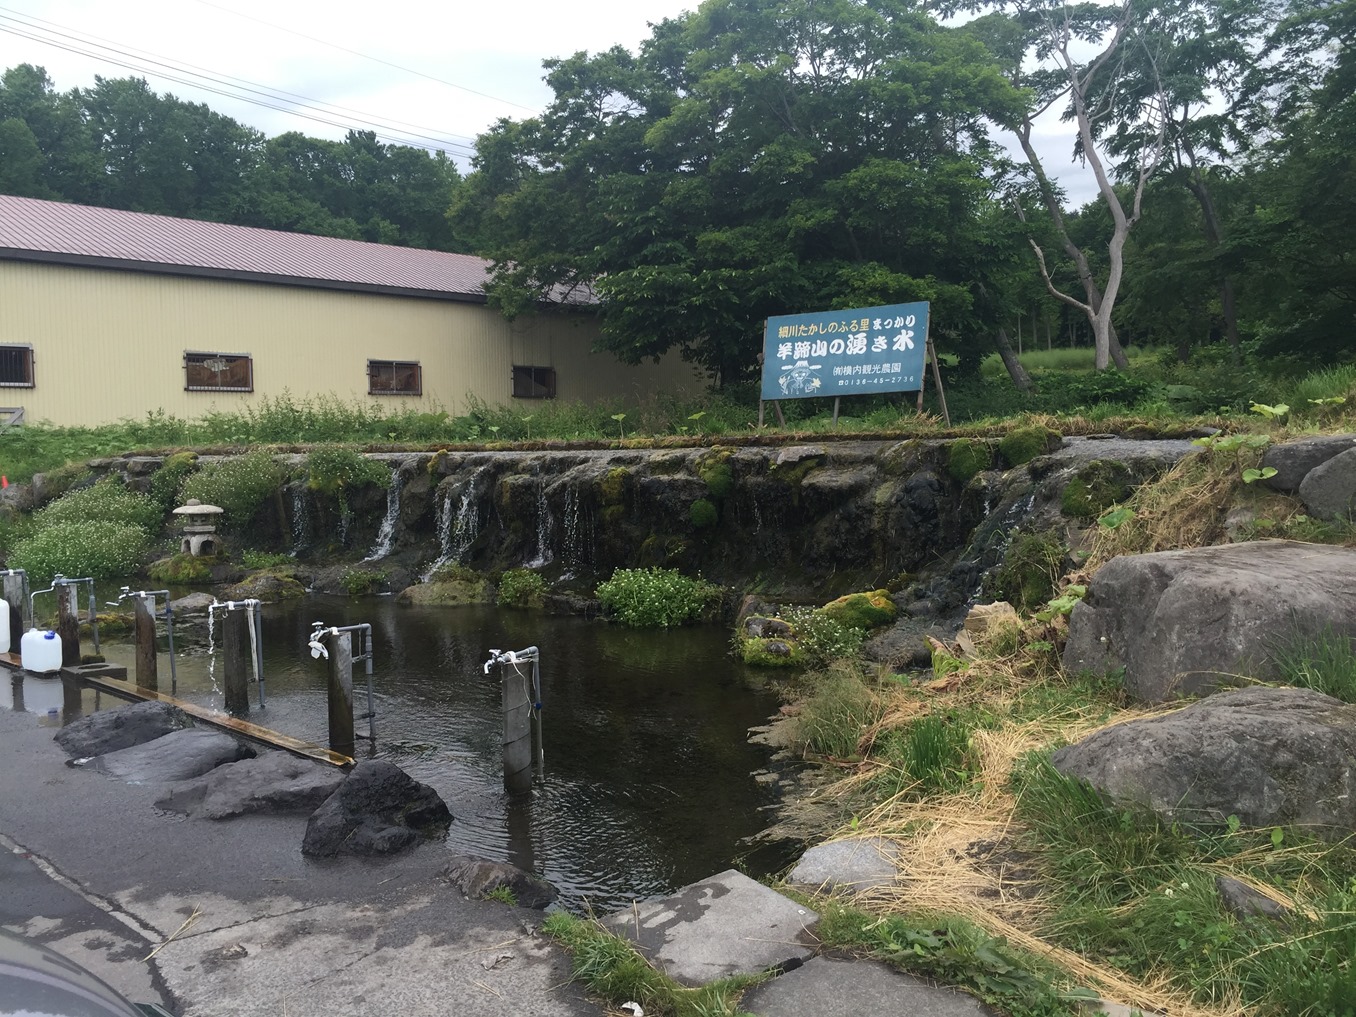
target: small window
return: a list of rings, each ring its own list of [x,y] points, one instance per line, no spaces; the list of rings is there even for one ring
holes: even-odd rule
[[[399,395],[420,396],[422,392],[422,377],[420,364],[416,362],[408,362],[368,360],[369,395]]]
[[[185,379],[185,389],[189,391],[253,391],[252,357],[246,354],[203,353],[185,352],[184,357]]]
[[[11,387],[34,387],[33,352],[31,345],[2,345],[0,349],[0,386]]]
[[[513,397],[524,399],[543,399],[556,398],[556,371],[549,367],[515,366],[513,368]]]

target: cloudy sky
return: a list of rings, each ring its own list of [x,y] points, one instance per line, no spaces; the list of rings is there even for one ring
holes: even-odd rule
[[[60,91],[92,85],[94,77],[144,76],[155,90],[200,102],[272,136],[293,129],[314,136],[341,138],[349,128],[375,130],[384,140],[446,150],[464,167],[475,136],[501,117],[521,118],[538,112],[551,99],[540,69],[544,59],[621,45],[633,51],[649,33],[649,25],[694,7],[699,0],[591,0],[569,5],[549,0],[387,0],[383,3],[328,0],[0,0],[0,69],[26,62],[44,66]],[[1051,125],[1048,141],[1049,169],[1064,176],[1070,146],[1057,125]],[[1084,174],[1074,170],[1065,180],[1073,198],[1082,198]]]

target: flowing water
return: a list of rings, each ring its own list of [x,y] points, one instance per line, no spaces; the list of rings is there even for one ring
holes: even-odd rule
[[[322,745],[327,739],[325,663],[306,652],[312,622],[372,625],[375,648],[374,686],[377,721],[376,757],[389,759],[439,791],[455,815],[446,849],[505,860],[542,875],[560,888],[565,906],[606,909],[664,893],[738,864],[760,876],[788,862],[784,847],[751,850],[746,840],[765,827],[774,800],[753,774],[769,764],[769,749],[747,743],[747,728],[765,723],[778,707],[776,694],[728,655],[728,631],[720,626],[643,632],[586,620],[476,607],[458,609],[403,607],[388,598],[358,600],[320,596],[264,608],[263,631],[267,707],[259,711],[257,690],[251,685],[251,721]],[[512,796],[504,791],[501,756],[502,718],[499,677],[482,673],[490,649],[523,649],[531,644],[542,650],[544,772],[529,796]],[[177,625],[179,697],[220,708],[222,697],[209,677],[207,634],[200,622],[197,642],[184,622]],[[357,664],[354,675],[355,713],[366,712],[366,678]],[[132,646],[115,643],[104,647],[110,661],[132,666]],[[370,754],[365,720],[356,720],[359,758]],[[168,666],[161,652],[162,687],[168,689]]]

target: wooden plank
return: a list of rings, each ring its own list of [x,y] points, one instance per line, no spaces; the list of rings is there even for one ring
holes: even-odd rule
[[[91,675],[77,675],[78,680],[91,687],[134,701],[158,701],[171,704],[197,720],[251,740],[287,751],[295,755],[346,768],[355,764],[352,757],[322,747],[243,720],[213,711],[201,706],[183,701],[162,693],[138,687],[128,681]]]

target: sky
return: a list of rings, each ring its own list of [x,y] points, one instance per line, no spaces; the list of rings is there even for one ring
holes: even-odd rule
[[[0,69],[28,62],[45,67],[59,92],[92,85],[96,74],[106,77],[144,76],[154,90],[198,102],[272,136],[291,130],[338,140],[350,129],[373,129],[384,141],[443,149],[465,170],[476,136],[502,117],[518,119],[538,113],[552,97],[543,80],[542,60],[582,51],[599,52],[617,44],[634,51],[656,23],[695,7],[700,0],[588,0],[568,5],[555,0],[390,0],[381,3],[328,0],[0,0]],[[1091,198],[1089,174],[1069,165],[1068,130],[1052,122],[1038,140],[1051,173],[1062,177],[1074,205]],[[220,93],[249,96],[254,103]]]

